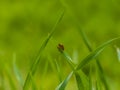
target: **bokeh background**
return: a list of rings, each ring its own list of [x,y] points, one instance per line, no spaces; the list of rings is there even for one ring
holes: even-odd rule
[[[57,46],[59,43],[63,43],[65,50],[76,62],[81,60],[89,54],[89,52],[85,45],[79,32],[78,25],[80,25],[81,29],[84,31],[91,42],[92,46],[94,49],[101,44],[106,41],[120,35],[120,0],[60,0],[62,1],[56,0],[0,0],[0,64],[0,68],[1,76],[0,82],[2,82],[3,74],[5,79],[4,80],[7,86],[9,87],[9,82],[8,84],[7,76],[4,71],[4,65],[7,65],[10,71],[13,72],[13,67],[12,66],[14,55],[16,56],[16,64],[20,70],[22,76],[25,81],[26,76],[35,57],[38,52],[43,40],[47,37],[58,18],[60,13],[62,9],[65,9],[64,17],[58,25],[54,34],[52,38],[46,48],[42,56],[42,61],[37,71],[36,80],[39,87],[43,90],[53,90],[59,84],[58,79],[53,66],[47,62],[57,60],[61,63],[62,70],[63,74],[63,78],[68,74],[69,70],[69,66],[66,66],[64,59],[57,50]],[[101,65],[102,65],[110,87],[111,87],[111,90],[120,90],[119,82],[120,84],[120,63],[117,57],[116,50],[114,46],[120,47],[120,42],[117,41],[103,51],[105,52],[99,55]],[[47,68],[47,73],[44,77],[43,73],[45,64],[48,63],[49,70]],[[69,87],[74,88],[76,87],[74,83],[75,82],[71,82],[73,86]],[[11,74],[11,76],[14,80],[14,75]],[[14,82],[18,83],[15,79]],[[0,84],[1,88],[3,86]],[[16,85],[20,88],[18,84]]]

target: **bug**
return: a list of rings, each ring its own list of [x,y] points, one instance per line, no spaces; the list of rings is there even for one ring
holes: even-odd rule
[[[58,46],[57,47],[60,52],[63,52],[64,51],[64,47],[63,44],[58,44]]]

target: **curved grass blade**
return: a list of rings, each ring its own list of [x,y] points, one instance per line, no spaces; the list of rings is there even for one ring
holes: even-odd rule
[[[57,26],[61,20],[64,14],[64,10],[63,9],[58,19],[53,28],[51,32],[45,40],[41,46],[41,47],[37,56],[35,60],[34,59],[34,63],[33,63],[29,72],[25,81],[23,88],[23,90],[28,90],[30,81],[30,71],[31,73],[32,77],[35,73],[40,61],[41,54],[45,48],[50,39],[55,31]]]
[[[87,64],[92,60],[96,58],[104,49],[106,47],[114,41],[120,39],[120,37],[116,38],[115,38],[108,41],[99,46],[96,50],[91,53],[85,58],[80,62],[76,68],[76,70],[79,70],[80,69]]]
[[[99,62],[99,60],[100,59],[96,58],[96,63],[98,67],[99,73],[99,75],[102,80],[102,82],[103,82],[106,89],[107,90],[109,90],[109,88],[107,84],[107,82],[103,73],[104,73],[102,67]],[[85,33],[80,27],[78,24],[78,26],[79,30],[85,44],[90,52],[94,51],[93,50],[91,44],[88,39]],[[92,88],[91,84],[92,85],[91,81],[91,77],[90,75],[90,80],[91,86],[90,84],[91,88],[90,86],[91,90]],[[91,65],[90,67],[90,71],[91,71]],[[90,74],[91,74],[92,73],[90,73]]]
[[[67,84],[72,76],[74,72],[72,71],[66,78],[63,82],[61,82],[55,90],[65,90],[65,88]]]
[[[67,61],[71,68],[71,67],[75,75],[76,81],[77,81],[78,88],[79,90],[88,90],[88,89],[84,89],[85,88],[84,85],[87,85],[87,87],[90,85],[86,84],[89,81],[86,79],[87,77],[84,73],[84,72],[80,71],[80,74],[78,72],[74,72],[75,71],[75,64],[73,63],[73,61],[71,58],[65,51],[60,51],[62,55],[63,54],[63,56],[67,59]],[[84,82],[83,82],[83,79],[84,79]],[[66,83],[66,86],[68,82]],[[82,77],[83,79],[80,78]],[[87,81],[86,80],[87,80]],[[86,82],[85,81],[86,81]],[[64,86],[65,87],[65,86]]]

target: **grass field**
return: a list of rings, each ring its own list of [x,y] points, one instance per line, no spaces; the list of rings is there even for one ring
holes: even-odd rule
[[[120,23],[120,0],[103,0],[99,1],[95,0],[37,0],[1,0],[0,3],[0,90],[120,90],[119,82],[120,83]]]

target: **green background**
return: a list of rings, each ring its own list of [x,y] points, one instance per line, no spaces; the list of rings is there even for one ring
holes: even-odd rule
[[[61,55],[57,49],[57,45],[61,43],[63,44],[66,52],[77,62],[81,60],[89,54],[89,52],[85,45],[79,32],[78,25],[80,26],[83,31],[84,31],[91,42],[92,46],[94,49],[101,44],[106,41],[115,37],[118,37],[120,32],[120,0],[60,0],[62,1],[56,0],[0,0],[0,66],[1,78],[3,72],[5,84],[9,88],[9,83],[7,79],[7,76],[4,71],[4,65],[6,65],[12,73],[13,71],[12,63],[13,61],[13,56],[16,55],[16,64],[20,70],[21,74],[25,80],[26,76],[35,57],[38,52],[43,40],[47,37],[58,18],[61,10],[65,9],[64,16],[61,21],[58,25],[55,32],[47,46],[44,51],[42,55],[42,60],[38,68],[35,80],[39,89],[46,90],[53,90],[59,83],[57,75],[54,66],[47,62],[52,62],[56,59],[61,64],[62,74],[62,78],[63,80],[70,70],[69,66],[66,65],[65,58]],[[111,89],[112,90],[120,90],[119,82],[120,84],[120,63],[117,57],[115,46],[119,47],[120,45],[119,41],[117,41],[103,51],[99,56],[100,62],[107,78],[108,83]],[[73,79],[68,86],[68,90],[77,88]],[[48,67],[46,75],[43,75],[45,64],[48,63]],[[18,89],[20,89],[20,87],[12,74],[11,73],[11,76],[14,80]],[[2,83],[2,78],[0,81]]]

